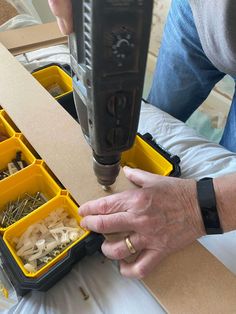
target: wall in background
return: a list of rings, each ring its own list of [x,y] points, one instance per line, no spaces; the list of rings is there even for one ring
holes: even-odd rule
[[[162,36],[163,31],[167,15],[170,7],[171,1],[172,0],[154,0],[153,20],[152,21],[152,31],[150,45],[150,52],[153,56],[157,56],[158,55],[158,51],[160,47]]]
[[[51,22],[55,20],[55,18],[52,14],[49,7],[48,2],[47,0],[32,0],[32,3],[34,6],[43,23]]]

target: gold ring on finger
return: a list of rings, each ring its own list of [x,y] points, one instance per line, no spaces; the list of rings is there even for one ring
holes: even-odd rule
[[[136,252],[137,252],[132,243],[129,236],[126,236],[125,238],[125,242],[130,253],[132,254],[136,254]]]

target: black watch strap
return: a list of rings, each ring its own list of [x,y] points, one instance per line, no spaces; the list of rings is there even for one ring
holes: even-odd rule
[[[206,234],[222,234],[223,232],[221,226],[217,209],[216,204],[216,200],[213,182],[213,178],[203,178],[197,182],[197,190],[198,202],[200,207],[203,220],[206,232]]]

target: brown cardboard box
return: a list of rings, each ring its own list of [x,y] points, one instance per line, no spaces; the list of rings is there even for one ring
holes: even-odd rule
[[[51,22],[53,23],[49,23],[32,26],[27,27],[18,29],[11,30],[3,32],[0,32],[0,42],[14,55],[22,54],[23,53],[45,47],[47,47],[58,44],[62,44],[67,43],[67,37],[61,34],[58,27],[56,22]]]
[[[32,145],[46,162],[59,179],[70,192],[79,204],[88,200],[100,197],[106,194],[97,183],[92,168],[92,160],[91,151],[84,139],[79,125],[70,116],[47,92],[13,57],[6,48],[0,45],[0,104],[7,112]],[[197,242],[164,260],[143,282],[169,313],[177,314],[230,313],[236,313],[236,277],[229,271]],[[117,192],[133,187],[121,172],[113,192]]]

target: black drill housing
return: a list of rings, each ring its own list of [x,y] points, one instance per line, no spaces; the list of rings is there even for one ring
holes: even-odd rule
[[[69,39],[75,103],[82,130],[88,142],[93,149],[94,157],[98,163],[105,165],[111,165],[119,162],[121,153],[131,147],[135,138],[138,125],[143,88],[152,17],[153,0],[72,0],[74,32]]]

